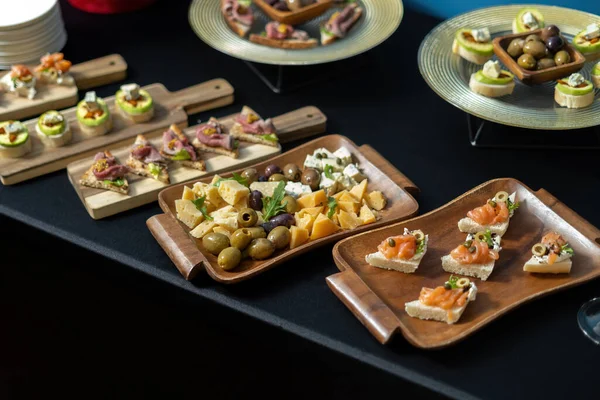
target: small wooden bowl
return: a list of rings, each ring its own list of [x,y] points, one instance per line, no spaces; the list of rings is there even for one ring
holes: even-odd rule
[[[326,11],[333,5],[333,0],[316,0],[318,1],[297,11],[281,11],[274,8],[263,0],[254,0],[253,2],[259,7],[272,19],[281,23],[292,25],[297,25],[309,20],[313,19],[324,13]]]
[[[538,84],[559,79],[567,76],[582,69],[586,60],[584,56],[577,50],[569,44],[567,40],[563,37],[565,44],[562,50],[568,51],[572,61],[566,65],[552,67],[542,70],[527,70],[521,67],[517,63],[506,50],[513,39],[520,38],[524,39],[531,34],[541,34],[542,29],[524,33],[513,34],[497,37],[493,39],[493,44],[494,52],[501,62],[520,80],[526,84]]]

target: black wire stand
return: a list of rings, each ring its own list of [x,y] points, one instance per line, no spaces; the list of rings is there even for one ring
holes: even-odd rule
[[[491,122],[467,113],[467,121],[469,141],[473,147],[482,148],[527,149],[541,149],[554,150],[558,149],[579,150],[600,150],[600,126],[588,128],[562,131],[540,130],[512,127]]]

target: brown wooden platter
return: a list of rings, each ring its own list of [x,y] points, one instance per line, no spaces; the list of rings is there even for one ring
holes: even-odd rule
[[[169,186],[158,181],[131,174],[127,176],[129,184],[129,194],[125,195],[115,192],[80,186],[78,182],[84,173],[93,162],[93,156],[73,162],[67,166],[68,177],[78,195],[92,218],[99,219],[125,211],[157,200],[159,192]],[[205,176],[247,166],[272,157],[281,152],[281,146],[276,147],[244,142],[240,142],[240,155],[236,159],[223,155],[213,153],[201,152],[201,156],[206,164],[206,172],[184,167],[176,163],[171,163],[169,170],[171,185],[185,182]],[[326,117],[319,109],[313,106],[309,106],[272,118],[277,129],[280,142],[291,141],[325,132],[326,124]],[[127,160],[133,140],[131,138],[129,144],[115,149],[111,149],[111,153],[123,164]],[[223,118],[219,120],[226,128],[230,128],[234,122],[235,114]],[[197,125],[185,129],[184,132],[190,139],[194,137]],[[159,149],[162,145],[162,136],[149,140]]]
[[[333,6],[334,0],[320,0],[310,5],[303,7],[297,11],[282,11],[276,9],[263,0],[254,0],[255,4],[262,9],[264,13],[268,15],[270,19],[283,23],[293,25],[297,25],[317,17]]]
[[[176,219],[175,200],[181,198],[184,184],[177,185],[162,191],[159,195],[159,203],[165,214],[152,217],[146,223],[157,241],[169,256],[183,276],[188,280],[193,279],[204,268],[212,278],[219,282],[228,284],[237,283],[254,277],[292,258],[319,246],[337,241],[350,235],[379,227],[409,218],[418,212],[418,204],[412,195],[416,195],[419,190],[411,181],[386,160],[369,145],[358,146],[342,135],[329,135],[314,140],[254,166],[257,170],[262,170],[270,164],[284,165],[288,163],[303,165],[306,155],[321,147],[335,150],[342,146],[346,146],[369,180],[369,190],[379,190],[383,192],[388,201],[387,207],[381,211],[382,218],[371,224],[361,226],[353,230],[340,231],[336,233],[304,244],[292,250],[286,249],[275,252],[272,258],[262,261],[245,260],[239,267],[231,271],[224,271],[217,264],[217,257],[203,250],[202,241],[192,237],[187,233],[191,230]],[[209,176],[198,181],[207,183],[212,180]],[[186,185],[190,186],[195,182],[190,182]],[[231,173],[222,176],[228,177]]]
[[[128,144],[137,134],[143,134],[149,137],[162,133],[165,128],[172,124],[176,124],[182,127],[186,127],[189,114],[224,106],[233,103],[233,88],[225,79],[215,79],[171,93],[161,84],[154,84],[143,87],[152,96],[155,106],[155,114],[151,120],[145,123],[136,124],[122,117],[120,113],[115,111],[114,95],[104,99],[109,107],[112,115],[113,125],[112,129],[105,135],[89,138],[82,135],[77,122],[75,107],[62,111],[71,128],[73,137],[71,142],[63,147],[51,148],[44,145],[37,135],[35,129],[37,118],[23,122],[29,130],[32,147],[31,152],[20,158],[13,159],[7,158],[0,159],[0,179],[4,185],[10,185],[65,168],[71,162],[93,154],[99,149]]]
[[[538,30],[522,33],[511,34],[494,38],[493,43],[494,52],[500,60],[518,79],[527,84],[539,84],[550,81],[560,79],[580,70],[584,67],[586,59],[581,53],[568,43],[567,39],[563,37],[565,43],[563,49],[568,52],[572,62],[560,66],[556,66],[540,70],[527,70],[518,65],[517,61],[511,57],[506,50],[513,39],[520,38],[525,39],[528,35],[535,34],[540,35],[543,29]]]
[[[460,341],[511,310],[529,301],[585,282],[600,276],[600,231],[543,189],[534,191],[515,179],[505,178],[486,182],[438,209],[413,219],[348,238],[336,244],[333,250],[334,259],[341,272],[327,278],[327,283],[336,295],[382,344],[386,344],[397,332],[401,332],[406,339],[415,346],[426,349],[442,348]],[[440,259],[465,240],[466,235],[458,230],[457,223],[470,210],[483,204],[498,191],[516,192],[520,207],[512,218],[507,232],[502,238],[503,249],[490,277],[486,282],[473,278],[479,290],[475,301],[470,302],[460,320],[452,326],[441,322],[422,320],[410,317],[405,311],[405,303],[417,299],[422,287],[436,287],[444,284],[450,275],[442,269]],[[378,244],[388,237],[402,233],[405,227],[409,229],[420,229],[429,236],[428,250],[415,273],[409,274],[372,267],[365,260],[365,255],[376,251]],[[566,238],[574,250],[573,266],[570,274],[532,274],[523,271],[523,265],[531,256],[531,248],[547,231],[557,231]]]
[[[71,66],[70,73],[75,80],[76,86],[65,86],[41,83],[36,85],[37,95],[31,100],[8,93],[3,93],[0,97],[0,121],[11,120],[18,120],[40,114],[53,109],[60,109],[75,105],[78,100],[78,90],[81,90],[104,85],[126,79],[127,65],[123,57],[117,54],[113,54],[108,56],[102,57]],[[0,78],[5,75],[1,73]]]

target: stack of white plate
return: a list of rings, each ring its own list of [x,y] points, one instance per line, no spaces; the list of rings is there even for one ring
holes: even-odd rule
[[[0,69],[9,69],[12,64],[26,64],[39,62],[39,58],[45,54],[60,51],[65,45],[67,37],[59,5],[57,0],[0,0],[0,59]]]

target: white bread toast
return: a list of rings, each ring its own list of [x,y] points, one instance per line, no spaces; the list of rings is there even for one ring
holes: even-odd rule
[[[484,226],[479,224],[470,218],[466,217],[459,220],[458,225],[460,231],[466,233],[475,233],[487,230],[488,229],[493,233],[503,236],[506,232],[508,228],[510,219],[505,222],[497,224]]]
[[[401,272],[408,273],[414,273],[417,269],[422,259],[414,260],[388,259],[379,251],[374,253],[368,254],[365,258],[366,262],[373,266],[385,269],[394,270]]]
[[[129,120],[135,123],[141,123],[146,122],[153,118],[154,114],[154,107],[153,107],[149,110],[141,114],[130,114],[125,111],[120,107],[116,106],[115,108],[117,109],[120,114],[121,115],[127,120]]]
[[[172,156],[162,151],[161,148],[160,152],[163,157],[174,162],[178,162],[187,167],[195,169],[202,171],[206,171],[205,162],[199,158],[195,161],[191,160],[172,160]],[[173,131],[177,137],[181,140],[187,139],[187,138],[176,124],[173,124],[168,128]],[[197,154],[198,158],[200,156]]]
[[[303,49],[316,47],[318,44],[317,40],[312,38],[307,40],[303,40],[287,39],[281,40],[269,38],[268,37],[256,34],[251,34],[249,38],[251,42],[270,47],[285,49]]]
[[[235,159],[239,157],[239,149],[229,150],[225,148],[221,147],[214,147],[206,145],[202,143],[196,138],[192,141],[192,144],[196,149],[201,151],[215,153],[225,155]]]
[[[340,38],[325,31],[321,28],[321,43],[323,46],[331,44]],[[352,22],[348,32],[352,27],[360,18],[362,16],[363,10],[357,3],[353,3],[353,7],[355,8],[355,12],[352,18]]]
[[[98,180],[93,173],[94,162],[87,171],[83,175],[79,181],[80,185],[95,188],[112,191],[117,193],[126,194],[128,193],[129,185],[127,180],[124,176],[123,179],[124,183],[121,187],[110,184],[108,184],[101,180]],[[112,157],[112,154],[108,151],[104,151],[104,154],[108,157]]]
[[[448,324],[453,324],[457,322],[464,312],[469,302],[476,300],[477,288],[474,283],[471,283],[471,287],[469,290],[469,295],[465,304],[460,307],[454,307],[448,310],[438,307],[430,306],[423,304],[420,300],[416,300],[406,303],[405,304],[405,310],[409,316],[426,320],[434,320],[447,323]]]
[[[500,85],[488,84],[480,82],[475,79],[476,74],[474,72],[471,76],[469,84],[470,89],[474,92],[484,96],[493,98],[507,95],[512,94],[515,87],[515,82],[513,81],[507,84]]]
[[[591,105],[594,101],[595,96],[593,91],[584,95],[571,95],[563,93],[555,87],[555,100],[560,106],[570,108],[583,108]]]
[[[38,124],[34,125],[39,138],[46,146],[51,147],[60,147],[65,145],[69,143],[72,139],[72,132],[69,125],[69,121],[65,120],[65,129],[63,133],[56,135],[47,135],[42,132]]]
[[[495,260],[491,260],[491,261],[485,264],[462,264],[457,261],[450,255],[446,255],[441,258],[442,263],[442,267],[445,271],[450,273],[455,274],[474,277],[478,278],[484,281],[487,280],[493,271],[495,262]]]
[[[112,128],[112,115],[108,115],[108,120],[104,123],[100,125],[96,126],[89,126],[82,123],[78,120],[80,130],[85,137],[91,137],[100,136],[105,134],[109,132]]]

